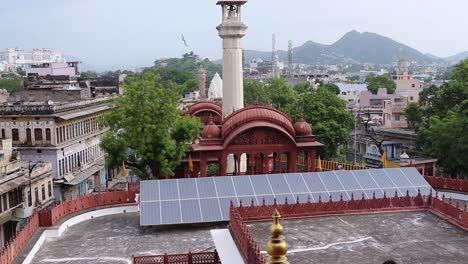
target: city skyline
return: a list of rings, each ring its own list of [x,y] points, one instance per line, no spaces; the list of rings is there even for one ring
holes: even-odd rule
[[[11,47],[19,47],[27,49],[38,47],[52,48],[66,55],[75,57],[88,64],[109,66],[116,65],[149,66],[156,59],[163,57],[177,57],[191,49],[203,57],[214,59],[221,59],[221,41],[213,25],[218,23],[221,15],[214,4],[216,1],[191,2],[181,7],[180,3],[143,0],[133,2],[104,0],[100,1],[78,0],[69,1],[47,0],[36,2],[21,0],[5,3],[0,12],[5,21],[16,21],[0,29],[0,35],[5,36],[0,43],[0,49]],[[324,44],[331,44],[347,32],[353,30],[372,32],[388,37],[423,52],[442,57],[446,57],[468,50],[468,35],[464,32],[468,27],[468,22],[463,15],[463,10],[468,9],[468,4],[461,0],[450,0],[450,5],[437,1],[424,1],[418,0],[409,2],[402,0],[380,2],[361,0],[350,3],[337,0],[331,0],[326,3],[297,0],[292,4],[277,0],[268,1],[250,0],[244,18],[249,27],[244,43],[246,49],[269,51],[271,47],[271,34],[276,32],[278,48],[285,50],[290,38],[296,47],[309,40]],[[181,33],[185,36],[190,49],[185,48],[181,39]]]

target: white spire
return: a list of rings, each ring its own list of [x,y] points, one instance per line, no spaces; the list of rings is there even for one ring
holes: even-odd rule
[[[223,96],[223,82],[219,74],[217,73],[216,73],[211,81],[209,88],[208,94],[208,98],[211,99],[222,98]]]

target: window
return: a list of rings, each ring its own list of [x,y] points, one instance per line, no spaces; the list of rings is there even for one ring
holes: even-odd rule
[[[6,138],[5,131],[5,129],[1,129],[1,138]]]
[[[39,202],[39,192],[38,187],[35,187],[35,203],[38,204]]]
[[[415,84],[412,84],[412,88],[415,88]]]
[[[50,181],[48,181],[48,196],[51,197],[52,195],[52,182]]]
[[[34,130],[34,137],[36,141],[42,141],[43,137],[42,133],[42,129],[38,128],[37,128],[35,129]]]
[[[414,97],[412,96],[410,96],[410,101],[413,101],[414,99]]]
[[[400,116],[399,115],[395,115],[395,121],[399,121],[400,120]]]
[[[31,192],[30,189],[27,193],[28,197],[28,207],[32,206],[32,199]]]
[[[42,184],[41,187],[42,196],[42,200],[43,202],[46,198],[46,193],[45,184]]]
[[[46,131],[46,141],[51,141],[51,129],[50,128],[46,128],[45,133]]]
[[[7,200],[8,193],[6,193],[2,195],[3,206],[3,210],[7,210],[8,208],[8,198]]]
[[[32,141],[31,134],[31,130],[32,129],[28,128],[27,127],[26,132],[27,143],[31,143]]]
[[[15,141],[19,141],[19,133],[18,129],[14,128],[13,130],[12,128],[12,140]]]

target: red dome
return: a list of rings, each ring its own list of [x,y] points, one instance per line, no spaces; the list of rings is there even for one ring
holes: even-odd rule
[[[217,115],[221,116],[222,112],[222,110],[221,106],[213,102],[209,101],[201,101],[194,104],[189,107],[188,112],[191,116],[193,116],[200,112],[204,111],[208,111],[212,112]]]
[[[297,136],[308,136],[312,134],[312,129],[309,123],[308,123],[301,117],[294,125],[294,129],[296,133]]]
[[[220,138],[221,134],[221,130],[218,126],[214,124],[211,118],[208,124],[204,126],[203,131],[202,129],[201,137],[205,139],[218,138]]]
[[[225,118],[223,122],[222,131],[224,137],[237,127],[249,122],[261,121],[265,121],[269,122],[274,123],[285,129],[290,135],[295,136],[294,129],[292,125],[292,121],[290,117],[278,110],[271,107],[256,105],[251,105],[236,111],[232,113]]]

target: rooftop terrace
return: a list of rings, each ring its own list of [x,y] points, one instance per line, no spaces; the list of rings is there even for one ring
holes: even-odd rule
[[[67,229],[61,237],[47,239],[31,263],[52,263],[87,264],[92,263],[107,264],[131,264],[131,255],[158,255],[166,253],[171,254],[193,252],[213,251],[214,243],[210,234],[210,229],[225,228],[225,225],[192,225],[160,228],[152,227],[139,227],[139,212],[122,214],[100,217],[77,224]]]
[[[407,263],[462,263],[464,259],[468,258],[468,232],[463,230],[428,212],[405,212],[401,213],[394,213],[334,216],[291,220],[280,220],[285,230],[285,238],[289,247],[287,255],[289,262],[294,264],[325,263],[382,263],[390,258],[400,264]],[[249,228],[260,247],[266,244],[269,238],[268,229],[272,222],[249,223]]]

